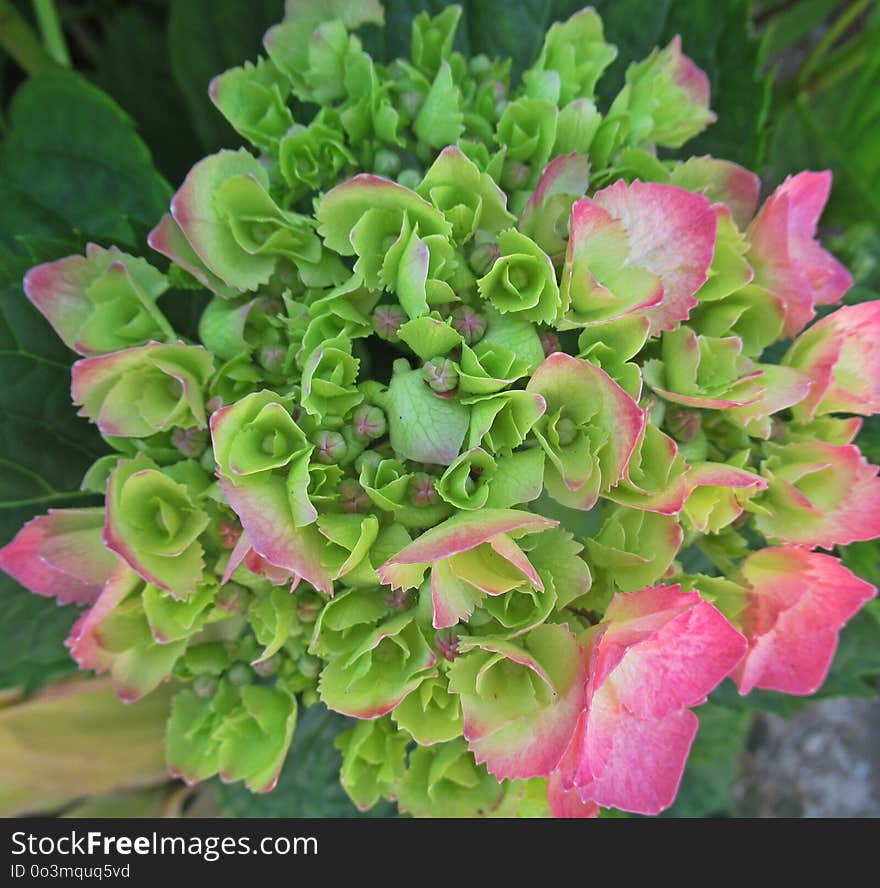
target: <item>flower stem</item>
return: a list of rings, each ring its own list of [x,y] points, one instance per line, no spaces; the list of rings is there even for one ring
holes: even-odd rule
[[[29,74],[33,74],[59,68],[58,63],[45,49],[27,22],[17,11],[10,0],[0,0],[0,48],[6,51],[15,62]]]
[[[54,0],[32,0],[34,10],[45,47],[51,57],[60,65],[64,67],[71,67],[71,62],[64,34],[57,11],[54,4]]]

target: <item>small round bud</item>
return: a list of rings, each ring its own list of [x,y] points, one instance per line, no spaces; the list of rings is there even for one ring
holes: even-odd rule
[[[218,531],[225,549],[233,549],[242,532],[241,526],[234,522],[226,519],[221,519],[218,524]]]
[[[281,659],[277,653],[269,658],[252,664],[254,670],[260,677],[267,677],[277,672],[281,663]]]
[[[508,192],[518,190],[524,187],[529,177],[530,170],[528,166],[519,162],[508,159],[504,164],[501,176],[501,187]]]
[[[216,601],[216,606],[221,610],[233,613],[243,613],[247,606],[250,596],[248,589],[238,583],[232,582],[228,582],[219,590]]]
[[[299,658],[297,664],[299,671],[304,677],[312,679],[316,677],[320,673],[321,667],[321,661],[317,658],[306,654]]]
[[[208,434],[206,430],[194,428],[181,429],[177,428],[172,432],[171,439],[172,444],[186,457],[191,458],[198,458],[205,450],[208,440]]]
[[[237,662],[231,665],[227,673],[227,677],[231,684],[235,686],[241,686],[249,684],[253,682],[255,675],[253,668],[249,664],[242,662]]]
[[[356,458],[354,465],[356,471],[360,474],[365,468],[376,469],[383,459],[381,454],[374,450],[366,450]]]
[[[339,498],[342,510],[347,513],[357,513],[366,512],[369,508],[371,501],[363,489],[358,482],[352,479],[346,479],[340,482],[338,490]]]
[[[409,493],[412,504],[420,507],[430,505],[438,501],[439,495],[436,489],[436,483],[435,478],[425,472],[417,472],[413,476],[410,482]]]
[[[471,74],[478,77],[487,74],[491,69],[491,62],[487,55],[481,53],[470,58],[468,62],[468,67]]]
[[[473,273],[482,277],[489,272],[500,255],[500,249],[496,243],[485,243],[474,247],[471,251],[468,257],[468,264]]]
[[[557,335],[552,330],[542,330],[539,334],[540,340],[545,356],[561,351],[561,344]]]
[[[257,359],[260,365],[269,373],[275,375],[279,375],[283,373],[287,355],[287,349],[280,345],[276,344],[264,346],[260,348],[257,355]]]
[[[422,369],[422,374],[429,387],[436,393],[445,393],[454,390],[458,384],[458,373],[453,362],[447,358],[434,358],[425,363]]]
[[[423,94],[414,90],[410,90],[401,94],[399,99],[400,105],[405,114],[411,118],[415,117],[424,101]]]
[[[394,177],[401,170],[401,160],[398,154],[387,149],[380,149],[376,154],[374,160],[374,169],[376,174],[388,178]]]
[[[679,407],[669,407],[665,414],[665,425],[671,436],[679,442],[688,442],[694,439],[701,429],[701,414],[697,411]]]
[[[203,673],[198,675],[193,679],[192,688],[197,696],[204,699],[211,697],[215,692],[218,685],[218,681],[216,677],[207,673]]]
[[[385,414],[379,407],[363,404],[356,408],[351,417],[353,432],[356,439],[363,442],[374,440],[382,437],[387,432],[387,424]]]
[[[313,592],[308,591],[297,596],[297,616],[300,621],[307,624],[314,623],[318,616],[324,605],[321,599]]]
[[[577,436],[577,428],[574,422],[569,417],[561,417],[556,424],[556,430],[560,446],[566,446],[572,443]]]
[[[418,171],[414,169],[404,169],[399,174],[396,181],[401,185],[414,191],[422,181],[422,174]]]
[[[410,597],[409,592],[402,589],[387,589],[383,599],[386,606],[393,610],[401,611],[407,609],[410,603]]]
[[[458,637],[455,631],[450,629],[443,629],[436,632],[434,642],[437,651],[448,661],[454,661],[458,655]]]
[[[771,416],[771,430],[770,439],[774,441],[780,441],[784,440],[786,432],[786,425],[783,419],[778,416]]]
[[[468,345],[473,345],[481,339],[486,332],[486,319],[468,306],[461,306],[452,313],[452,326],[462,337]]]
[[[401,325],[408,319],[406,314],[400,306],[386,304],[377,306],[373,313],[373,328],[379,338],[392,343],[399,342],[398,331]]]
[[[348,449],[345,439],[340,433],[327,430],[321,430],[314,439],[315,448],[314,457],[317,462],[328,464],[336,463],[344,458]]]
[[[209,414],[215,412],[223,407],[223,400],[219,396],[215,396],[206,401],[206,409]]]

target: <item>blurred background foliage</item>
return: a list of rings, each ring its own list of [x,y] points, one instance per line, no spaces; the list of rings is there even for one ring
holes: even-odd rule
[[[70,354],[23,296],[20,279],[28,266],[82,250],[87,240],[147,254],[145,235],[192,164],[206,154],[240,141],[207,99],[207,85],[212,76],[259,54],[263,32],[283,15],[283,0],[0,0],[0,361],[0,506],[0,545],[26,521],[49,508],[91,504],[79,490],[80,477],[104,446],[92,427],[77,418],[68,398]],[[767,192],[799,169],[833,169],[835,189],[823,220],[825,242],[851,267],[857,281],[845,302],[874,298],[880,286],[880,3],[870,0],[593,0],[620,55],[601,83],[600,98],[607,104],[618,90],[627,65],[680,33],[684,50],[709,74],[718,122],[683,150],[726,157],[760,172]],[[119,705],[103,682],[70,678],[76,670],[63,644],[78,611],[31,595],[0,574],[0,778],[0,816],[49,810],[71,816],[178,816],[185,811],[245,817],[353,816],[357,813],[337,783],[339,757],[331,742],[346,720],[316,706],[303,714],[280,785],[265,797],[218,783],[196,792],[164,778],[160,744],[168,697],[160,691],[134,706]],[[736,815],[731,792],[757,711],[789,715],[812,702],[763,692],[741,699],[727,681],[699,711],[701,726],[672,816]],[[545,28],[585,5],[577,0],[461,0],[464,12],[457,45],[464,52],[510,55],[520,71],[536,57]],[[816,697],[875,695],[880,667],[880,606],[875,600],[845,628],[831,675]],[[386,28],[369,28],[363,39],[374,57],[385,60],[407,52],[411,20],[423,8],[435,13],[448,4],[434,0],[385,0]],[[161,304],[180,331],[192,330],[203,302],[199,293],[170,291]],[[840,553],[850,568],[877,585],[880,581],[880,546],[861,542]],[[872,461],[880,462],[880,426],[874,417],[864,427],[859,443]]]

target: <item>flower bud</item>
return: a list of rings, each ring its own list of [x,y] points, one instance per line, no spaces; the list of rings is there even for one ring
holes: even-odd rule
[[[675,440],[683,443],[691,441],[701,430],[701,414],[697,411],[684,408],[671,407],[666,410],[665,421],[666,429]]]
[[[375,154],[374,165],[374,171],[379,175],[388,178],[394,177],[401,170],[401,162],[400,158],[395,152],[385,149],[381,149]]]
[[[287,349],[281,345],[277,344],[266,345],[259,349],[257,359],[260,365],[269,373],[275,375],[279,375],[283,373],[287,354]]]
[[[422,374],[429,387],[436,393],[445,393],[454,390],[458,384],[458,373],[453,362],[447,358],[434,358],[425,363],[422,369]]]
[[[436,488],[436,479],[424,471],[413,474],[410,484],[410,499],[414,506],[426,506],[431,505],[437,502],[439,498]]]
[[[373,327],[379,338],[392,343],[400,342],[397,333],[401,325],[407,320],[407,316],[403,309],[397,305],[384,304],[377,307],[373,313]]]
[[[352,479],[346,479],[340,482],[338,490],[340,503],[344,512],[349,513],[358,513],[368,511],[370,504],[370,500],[361,486],[358,482]]]
[[[337,463],[345,457],[348,448],[344,438],[340,433],[326,430],[321,430],[314,440],[315,447],[314,456],[316,461],[326,464],[332,464]]]
[[[486,332],[486,319],[468,306],[461,306],[452,313],[452,326],[462,337],[468,345],[473,345],[481,339]]]
[[[249,597],[249,592],[245,587],[233,582],[227,582],[220,590],[217,597],[216,604],[217,608],[223,611],[235,613],[243,613],[248,603]]]
[[[447,661],[454,661],[458,655],[458,637],[456,632],[452,629],[441,629],[436,632],[434,643],[437,650]]]
[[[556,334],[550,330],[542,330],[539,334],[540,342],[546,357],[554,353],[562,351],[560,340]]]
[[[476,275],[483,276],[489,272],[493,265],[500,255],[500,249],[496,243],[485,243],[473,248],[469,254],[468,261],[470,268]]]
[[[528,166],[522,163],[508,159],[504,165],[501,176],[501,186],[505,191],[510,192],[523,188],[528,180],[530,171]]]
[[[281,663],[281,658],[276,654],[265,660],[259,661],[253,664],[254,671],[261,677],[267,677],[277,672]]]
[[[203,673],[198,675],[193,679],[192,688],[197,696],[204,699],[212,697],[216,690],[218,682],[216,677],[208,673]]]
[[[321,670],[321,661],[317,658],[306,654],[299,658],[297,665],[300,673],[307,678],[316,678]]]
[[[576,425],[570,418],[563,416],[558,421],[556,425],[556,430],[560,446],[566,446],[570,444],[574,441],[578,434]]]
[[[384,600],[385,605],[393,610],[400,611],[407,609],[410,603],[410,596],[408,592],[402,589],[389,589],[385,591]]]
[[[416,169],[403,169],[397,177],[397,182],[407,188],[414,190],[418,187],[422,180],[422,176]]]
[[[387,424],[384,412],[379,407],[364,404],[355,409],[351,419],[354,436],[357,440],[364,442],[381,438],[387,432]]]
[[[231,684],[235,686],[241,686],[253,683],[255,675],[253,668],[248,664],[240,661],[232,664],[227,673],[227,677]]]
[[[185,457],[192,458],[198,458],[205,450],[208,440],[208,431],[192,427],[184,429],[178,428],[173,431],[171,435],[171,442]]]
[[[381,454],[374,450],[366,450],[357,457],[354,464],[355,470],[360,474],[366,466],[372,469],[376,469],[383,459]]]
[[[322,601],[313,593],[307,592],[306,594],[302,594],[297,597],[297,618],[303,623],[309,624],[314,623],[324,605]]]

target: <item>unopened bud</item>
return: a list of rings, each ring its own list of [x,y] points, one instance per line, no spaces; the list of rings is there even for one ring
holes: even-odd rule
[[[409,489],[410,499],[414,506],[425,506],[430,505],[438,501],[439,495],[436,489],[436,483],[434,478],[430,475],[424,472],[419,472],[414,474],[411,480]]]
[[[338,490],[340,503],[344,512],[349,513],[357,513],[367,511],[370,505],[370,501],[368,496],[358,482],[352,479],[344,479],[340,484]]]
[[[569,417],[561,417],[556,424],[556,430],[560,446],[566,446],[572,443],[575,439],[577,435],[577,428],[574,422]]]
[[[378,305],[373,313],[373,327],[379,338],[392,343],[399,342],[398,331],[401,325],[407,321],[407,315],[399,305]]]
[[[273,344],[264,346],[259,349],[257,357],[259,364],[269,373],[276,375],[283,373],[288,350],[281,345]]]
[[[383,600],[387,607],[393,610],[401,611],[409,607],[410,601],[410,597],[409,592],[399,588],[397,589],[389,589],[385,591]]]
[[[363,404],[358,407],[353,413],[351,419],[353,431],[355,438],[363,442],[374,440],[382,437],[387,432],[387,424],[385,414],[379,407]]]
[[[376,154],[374,160],[374,169],[376,174],[388,178],[392,178],[401,170],[401,160],[398,154],[392,151],[385,149],[380,149]]]
[[[697,411],[679,407],[669,407],[665,414],[665,426],[673,438],[680,442],[688,442],[694,439],[701,429],[701,414]]]
[[[560,341],[556,333],[550,330],[542,330],[539,334],[541,345],[546,356],[562,351]]]
[[[453,362],[447,358],[434,358],[425,363],[422,369],[422,374],[429,387],[436,393],[445,393],[454,390],[458,384],[458,373]]]
[[[207,673],[203,673],[198,675],[193,679],[192,688],[197,696],[204,699],[213,696],[218,685],[218,681],[216,677]]]
[[[485,243],[473,248],[468,257],[468,263],[473,273],[481,277],[488,273],[500,255],[500,249],[496,243]]]
[[[487,324],[485,318],[468,306],[461,306],[452,313],[452,326],[462,337],[468,345],[473,345],[481,339],[485,333]]]
[[[381,454],[374,450],[366,450],[357,457],[354,464],[356,471],[360,474],[365,468],[374,469],[378,468],[383,459]]]
[[[281,662],[281,658],[276,654],[267,659],[255,662],[252,666],[255,672],[262,677],[267,677],[277,672]]]
[[[241,613],[245,610],[250,596],[248,590],[243,586],[234,582],[228,582],[219,590],[216,601],[216,606],[221,610],[232,613]]]
[[[317,658],[306,654],[299,658],[297,665],[300,673],[307,678],[316,678],[321,669],[321,661]]]
[[[326,464],[333,464],[343,459],[347,451],[347,445],[343,436],[338,432],[322,430],[317,435],[314,441],[315,446],[314,457],[318,462]]]
[[[253,668],[249,664],[242,662],[236,662],[231,666],[227,672],[227,677],[231,684],[235,686],[241,686],[249,684],[253,682],[255,675]]]
[[[397,182],[401,185],[412,190],[416,189],[421,182],[422,176],[416,169],[403,169],[397,177]]]
[[[501,187],[508,192],[518,190],[524,187],[529,177],[530,171],[527,165],[509,159],[504,164],[501,176]]]
[[[176,429],[172,432],[171,439],[172,444],[186,457],[191,458],[197,458],[204,452],[208,439],[208,434],[206,430],[194,428]]]
[[[454,661],[458,655],[458,646],[459,642],[458,637],[454,630],[448,629],[443,629],[436,632],[434,642],[437,650],[447,661]]]

